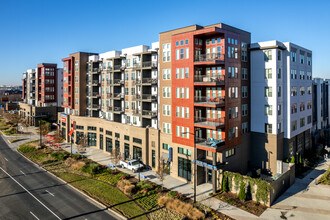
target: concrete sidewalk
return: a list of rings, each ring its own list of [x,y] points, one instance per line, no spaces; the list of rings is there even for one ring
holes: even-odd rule
[[[203,204],[212,208],[235,219],[261,219],[256,216],[250,213],[233,206],[214,198],[210,197],[209,195],[212,191],[212,185],[207,183],[197,186],[196,199]],[[166,176],[163,184],[165,188],[176,191],[190,198],[193,198],[193,185],[170,176]],[[108,166],[110,162],[112,165],[111,157],[109,154],[105,153],[101,150],[92,147],[88,147],[83,155],[92,160],[102,165]],[[155,171],[145,171],[140,173],[146,177],[146,179],[160,185],[163,183],[158,179]],[[134,173],[128,169],[118,168],[119,170],[129,174],[138,178],[138,173]],[[70,153],[70,144],[63,144],[62,148]],[[75,144],[73,144],[73,151],[77,151],[77,148]]]

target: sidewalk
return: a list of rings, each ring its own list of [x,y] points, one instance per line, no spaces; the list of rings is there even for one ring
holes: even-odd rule
[[[261,219],[256,216],[252,214],[214,198],[208,196],[212,191],[212,184],[203,184],[198,186],[197,185],[196,199],[203,204],[212,208],[235,219]],[[163,183],[164,187],[169,189],[174,190],[190,198],[193,198],[193,185],[170,176],[166,176]],[[109,163],[112,163],[109,154],[105,153],[101,150],[94,148],[88,147],[83,155],[92,160],[102,165],[108,166]],[[161,183],[157,176],[155,171],[145,171],[141,172],[147,179],[157,184],[161,185]],[[121,171],[129,174],[138,178],[138,173],[134,173],[127,169],[119,168],[117,169]],[[66,143],[62,145],[63,149],[69,152],[71,151],[70,144]],[[73,151],[77,151],[77,148],[75,144],[73,144]]]
[[[18,147],[19,146],[28,142],[34,141],[35,140],[39,140],[40,138],[40,137],[37,131],[37,128],[31,127],[32,128],[27,128],[29,129],[24,131],[29,133],[27,134],[11,135],[9,136],[2,134],[3,139],[8,143],[9,143],[9,140],[14,139],[21,139],[21,140],[10,144],[9,146],[13,149],[17,149]]]

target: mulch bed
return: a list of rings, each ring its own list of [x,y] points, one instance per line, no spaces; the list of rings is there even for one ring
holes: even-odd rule
[[[252,214],[259,216],[268,208],[267,206],[263,205],[252,200],[242,201],[240,200],[236,194],[229,192],[218,192],[214,197],[236,207],[249,212]]]

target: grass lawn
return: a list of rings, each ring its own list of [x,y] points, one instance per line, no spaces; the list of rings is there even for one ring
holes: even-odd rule
[[[14,143],[20,141],[22,139],[10,139],[9,142]]]
[[[57,176],[79,189],[82,190],[91,196],[108,205],[118,210],[125,215],[130,218],[137,216],[141,216],[134,219],[149,219],[144,215],[144,211],[134,203],[134,202],[118,189],[111,186],[105,183],[85,177],[73,174],[66,173],[62,173],[54,172]]]

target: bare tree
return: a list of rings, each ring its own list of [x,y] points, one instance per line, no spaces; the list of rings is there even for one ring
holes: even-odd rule
[[[21,125],[26,128],[28,128],[30,126],[27,118],[26,118],[21,121]]]
[[[63,139],[61,130],[58,128],[55,133],[54,136],[54,140],[56,143],[60,143],[63,142]]]
[[[40,142],[40,147],[42,147],[42,136],[43,136],[47,135],[50,131],[50,123],[46,121],[41,121],[43,120],[39,121],[39,126]]]
[[[9,122],[15,126],[16,126],[16,133],[18,133],[18,126],[19,124],[22,120],[21,114],[20,116],[18,113],[7,113],[6,112],[5,117]]]
[[[86,152],[86,148],[88,147],[88,139],[87,135],[82,135],[79,140],[77,147],[77,149],[80,153],[85,152]]]
[[[161,159],[160,161],[157,169],[156,172],[157,177],[160,179],[162,188],[163,190],[163,182],[167,174],[168,169],[166,165],[165,166],[165,162],[164,159]]]
[[[117,170],[117,166],[120,160],[120,152],[118,148],[116,147],[115,146],[113,150],[112,148],[111,157],[112,155],[112,160],[114,164],[116,170]]]

